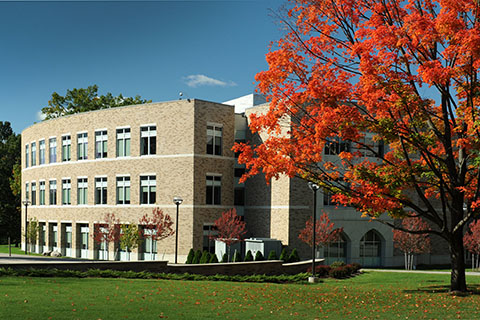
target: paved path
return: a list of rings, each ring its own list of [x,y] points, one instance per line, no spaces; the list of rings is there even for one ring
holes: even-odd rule
[[[85,260],[69,258],[60,258],[44,256],[25,255],[17,254],[13,254],[10,256],[6,253],[0,253],[0,265],[3,264],[32,263],[30,264],[41,263],[68,263],[77,262],[81,263],[82,262],[89,262],[89,260]]]
[[[430,274],[451,274],[451,272],[449,271],[438,271],[418,270],[409,270],[389,269],[361,269],[361,271],[368,272],[368,271],[385,272],[407,273],[411,273]],[[466,272],[466,275],[475,276],[480,276],[480,272]]]

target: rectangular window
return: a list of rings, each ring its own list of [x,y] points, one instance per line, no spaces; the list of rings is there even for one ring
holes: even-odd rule
[[[25,199],[28,200],[30,199],[29,190],[29,184],[28,181],[25,185]]]
[[[62,205],[71,205],[71,179],[63,179],[62,182]]]
[[[34,166],[36,165],[36,144],[37,143],[33,142],[31,144],[31,165]]]
[[[25,167],[28,168],[29,166],[29,158],[30,154],[29,153],[29,145],[27,145],[29,144],[25,145]]]
[[[243,188],[235,188],[234,191],[234,205],[237,206],[244,206],[245,204],[245,189]]]
[[[245,173],[246,169],[244,168],[235,168],[234,171],[234,177],[236,177],[241,178]]]
[[[107,145],[108,141],[107,130],[103,130],[101,131],[96,131],[95,134],[95,158],[99,159],[102,158],[106,158],[107,156]]]
[[[327,140],[325,144],[324,153],[326,155],[337,155],[341,153],[342,152],[349,152],[350,150],[350,143],[349,141],[345,141],[337,137],[336,138],[332,138],[328,139]]]
[[[221,176],[212,176],[208,175],[210,176],[206,176],[206,204],[215,205],[220,205],[221,203]]]
[[[36,182],[32,182],[31,185],[31,203],[32,205],[36,205]]]
[[[39,184],[39,205],[45,205],[45,181],[40,181]]]
[[[62,136],[62,161],[70,161],[71,159],[71,136],[69,135],[65,135],[67,136]]]
[[[141,142],[140,149],[141,155],[152,155],[156,154],[156,126],[144,126],[146,127],[141,127]]]
[[[117,177],[117,204],[130,204],[130,177]]]
[[[131,138],[130,128],[124,128],[120,129],[117,129],[116,134],[117,134],[117,138],[116,149],[117,147],[116,156],[119,157],[123,157],[130,156],[130,136]]]
[[[57,203],[57,185],[56,180],[50,180],[49,183],[49,204],[52,205],[56,205]]]
[[[100,178],[95,178],[95,204],[98,205],[107,204],[107,178],[105,177],[98,177]]]
[[[88,159],[88,133],[79,133],[77,136],[77,156],[78,160],[84,160]]]
[[[222,131],[223,129],[221,125],[207,125],[207,154],[218,155],[222,155]]]
[[[39,140],[39,164],[41,165],[45,164],[45,153],[46,149],[45,140],[41,140],[40,142]]]
[[[79,178],[77,182],[77,201],[78,205],[85,205],[87,204],[88,186],[88,179],[86,178]]]
[[[140,179],[140,185],[141,189],[140,196],[140,203],[143,204],[154,204],[156,201],[156,176],[141,176]]]
[[[49,162],[51,163],[55,163],[57,160],[57,143],[56,138],[50,138],[49,141]]]

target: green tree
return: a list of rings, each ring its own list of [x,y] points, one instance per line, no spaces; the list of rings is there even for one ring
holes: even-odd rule
[[[199,262],[201,263],[199,264],[205,264],[209,263],[210,259],[210,253],[208,251],[204,250],[201,257]]]
[[[252,253],[250,250],[248,250],[245,256],[244,261],[246,262],[255,260],[254,259]]]
[[[38,237],[40,229],[40,226],[37,219],[35,218],[30,218],[28,224],[27,229],[27,233],[28,243],[30,247],[28,251],[33,252],[35,247],[34,247],[37,242]]]
[[[264,259],[264,257],[261,251],[257,251],[255,257],[255,261],[263,261]]]
[[[152,101],[143,99],[138,94],[134,97],[125,97],[121,94],[114,96],[110,93],[103,95],[98,95],[98,85],[93,85],[86,88],[67,90],[65,96],[62,96],[56,92],[54,92],[46,107],[41,110],[45,120],[56,118],[66,115],[74,114],[84,112],[130,105],[148,103]]]
[[[192,264],[193,262],[194,257],[195,253],[192,247],[189,252],[187,257],[186,264]]]
[[[277,255],[275,250],[271,250],[269,253],[267,260],[277,260]]]
[[[200,262],[200,260],[202,256],[202,252],[201,250],[197,250],[195,253],[192,263],[193,264],[199,264]]]
[[[300,261],[300,257],[299,256],[296,248],[294,248],[290,254],[288,258],[288,263],[296,262]]]
[[[281,260],[287,262],[288,256],[288,254],[286,248],[283,248],[280,255],[279,260]]]
[[[141,237],[139,229],[136,224],[122,224],[121,226],[120,239],[119,244],[121,249],[127,251],[129,261],[130,259],[130,252],[136,248],[141,244]]]
[[[17,165],[16,175],[20,175],[21,147],[21,141],[20,136],[14,133],[9,122],[4,122],[0,121],[0,242],[5,242],[9,236],[12,242],[19,243],[21,236],[21,208],[20,210],[21,196],[20,177],[18,177],[18,184],[11,188],[15,165]]]
[[[217,257],[215,253],[211,254],[211,257],[209,263],[217,263],[219,262]]]

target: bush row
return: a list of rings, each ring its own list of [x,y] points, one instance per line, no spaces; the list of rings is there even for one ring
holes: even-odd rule
[[[324,278],[330,277],[338,279],[346,278],[350,277],[355,274],[359,271],[361,267],[358,263],[346,264],[338,261],[331,264],[330,266],[326,265],[320,265],[315,268],[316,272],[316,276]],[[307,269],[307,273],[311,273],[312,268],[311,267]]]
[[[217,257],[215,253],[210,253],[204,250],[203,252],[200,250],[195,251],[191,248],[187,257],[186,264],[196,264],[215,263],[219,262]],[[235,251],[232,261],[228,261],[228,257],[227,253],[224,254],[220,262],[225,263],[230,262],[253,261],[261,261],[265,260],[263,255],[260,251],[256,251],[255,258],[252,253],[249,249],[244,257],[243,260],[239,251]],[[276,253],[273,249],[268,256],[268,260],[277,260]]]

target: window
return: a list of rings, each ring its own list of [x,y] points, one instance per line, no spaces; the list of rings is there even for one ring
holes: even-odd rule
[[[49,141],[49,162],[51,163],[55,163],[57,158],[57,145],[56,138],[50,138]]]
[[[240,178],[245,174],[246,169],[244,168],[235,168],[234,171],[234,176]]]
[[[33,182],[31,184],[31,205],[36,205],[36,184],[37,183]]]
[[[117,177],[117,204],[130,204],[130,177]]]
[[[79,133],[77,136],[77,156],[78,160],[84,160],[88,159],[88,133]]]
[[[220,125],[207,125],[207,154],[218,155],[222,155],[222,126]]]
[[[98,177],[96,178],[95,179],[95,204],[98,205],[107,204],[107,178],[105,177]]]
[[[88,179],[86,178],[78,178],[77,185],[77,201],[78,205],[85,205],[87,204],[88,188]]]
[[[49,183],[49,204],[52,205],[56,205],[57,203],[57,185],[56,180],[50,180]]]
[[[381,254],[382,240],[379,234],[375,230],[370,230],[361,238],[360,243],[360,254],[362,265],[369,266],[377,266],[381,265]]]
[[[328,139],[327,140],[325,144],[324,153],[326,155],[337,155],[341,153],[342,152],[349,152],[350,150],[350,143],[349,141],[345,141],[337,137],[336,138],[332,138]]]
[[[95,158],[99,159],[102,158],[106,158],[107,156],[107,146],[108,138],[106,129],[101,131],[96,131],[95,134]]]
[[[116,155],[118,157],[123,157],[130,156],[130,136],[131,138],[130,128],[120,128],[122,129],[117,129],[116,134],[117,132]]]
[[[71,136],[69,135],[65,135],[67,136],[62,136],[62,161],[70,161],[71,159]]]
[[[71,205],[71,179],[62,179],[62,205]]]
[[[234,191],[234,205],[237,206],[244,206],[245,204],[245,189],[243,188],[235,188]]]
[[[45,164],[45,150],[46,148],[45,144],[45,140],[41,140],[40,142],[39,140],[39,165],[41,165]]]
[[[342,232],[337,240],[333,242],[330,243],[324,247],[324,257],[329,264],[330,264],[335,261],[342,261],[346,263],[347,263],[347,241],[345,236]]]
[[[29,144],[25,145],[25,167],[28,168],[29,166],[29,145],[27,145]]]
[[[40,181],[39,184],[39,205],[45,205],[45,181]]]
[[[156,126],[143,126],[145,127],[141,127],[141,140],[140,151],[141,155],[152,155],[156,154]]]
[[[363,156],[368,157],[383,157],[384,155],[384,144],[382,140],[378,141],[374,141],[372,137],[373,136],[367,136],[363,138],[363,141],[360,141],[365,145],[358,145],[358,150]]]
[[[141,176],[140,179],[141,192],[140,193],[140,203],[143,204],[154,204],[156,201],[156,176],[150,175],[152,176]]]
[[[37,143],[33,142],[31,144],[31,166],[35,166],[36,164],[36,144]]]
[[[29,184],[28,181],[25,185],[25,199],[28,200],[30,199],[29,190]]]
[[[214,254],[215,252],[215,240],[212,239],[212,236],[214,236],[218,234],[218,230],[216,229],[215,225],[211,224],[204,224],[203,227],[203,251],[207,251]]]
[[[206,176],[206,204],[214,205],[218,205],[221,204],[221,176],[216,176],[208,175],[210,176]]]

